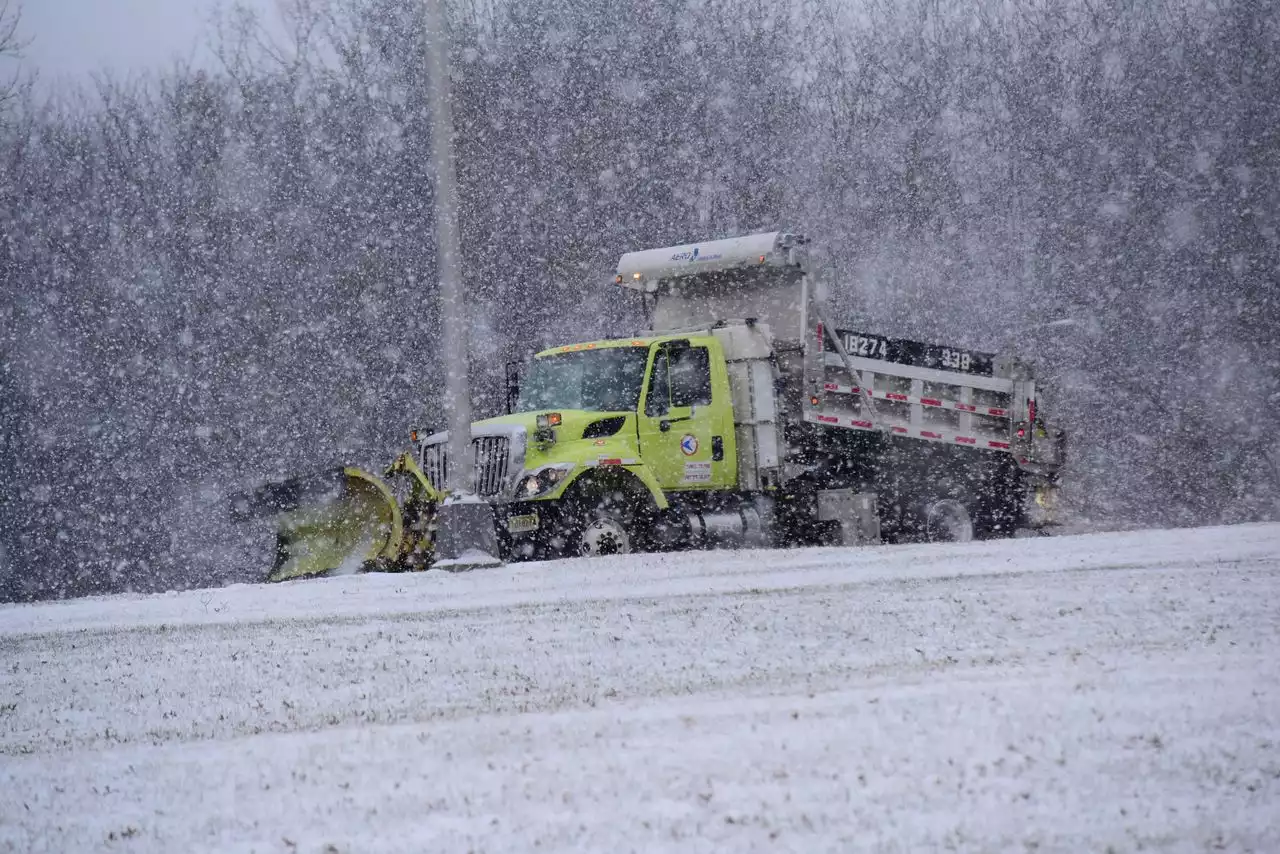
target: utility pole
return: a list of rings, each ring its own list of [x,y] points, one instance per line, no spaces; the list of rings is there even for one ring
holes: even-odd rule
[[[498,564],[493,508],[474,496],[474,470],[471,453],[471,405],[468,379],[467,314],[461,276],[461,252],[458,231],[456,176],[454,162],[447,37],[441,0],[425,0],[424,26],[427,55],[432,154],[433,159],[437,256],[441,323],[443,328],[442,353],[445,361],[446,389],[445,400],[448,428],[446,488],[449,495],[439,511],[436,567],[457,570]]]
[[[471,493],[473,474],[470,467],[460,464],[468,450],[471,418],[465,326],[466,312],[460,270],[461,252],[458,234],[456,177],[453,152],[453,125],[451,112],[447,38],[439,0],[425,0],[425,22],[428,63],[428,78],[435,203],[435,223],[439,280],[440,317],[443,329],[442,351],[446,358],[457,358],[457,365],[445,365],[446,381],[445,407],[449,432],[447,488],[453,492]]]

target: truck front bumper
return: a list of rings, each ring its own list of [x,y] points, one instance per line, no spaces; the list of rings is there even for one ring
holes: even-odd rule
[[[495,521],[500,549],[505,560],[536,560],[564,555],[565,539],[565,514],[561,502],[553,500],[511,502],[495,506]]]

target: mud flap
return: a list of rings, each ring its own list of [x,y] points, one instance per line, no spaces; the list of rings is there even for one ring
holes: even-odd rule
[[[855,492],[851,489],[825,489],[817,492],[818,520],[837,523],[839,544],[847,546],[874,545],[882,542],[876,492]]]

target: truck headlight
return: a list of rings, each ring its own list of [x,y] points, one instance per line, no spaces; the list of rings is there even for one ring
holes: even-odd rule
[[[546,467],[535,472],[529,473],[520,480],[517,490],[517,499],[524,499],[533,498],[551,491],[568,476],[573,467],[573,464],[560,464]]]

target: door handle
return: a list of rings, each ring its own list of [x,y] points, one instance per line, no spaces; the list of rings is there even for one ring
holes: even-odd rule
[[[672,424],[675,423],[691,420],[693,416],[685,416],[669,419],[662,419],[659,423],[659,428],[661,432],[668,432]]]
[[[723,437],[719,436],[712,436],[712,461],[723,461],[724,457],[724,448]]]

